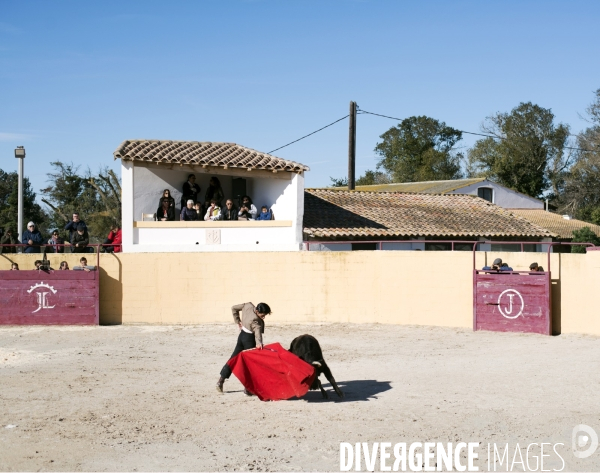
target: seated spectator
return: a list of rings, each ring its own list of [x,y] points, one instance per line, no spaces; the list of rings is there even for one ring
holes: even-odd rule
[[[221,216],[221,210],[219,206],[218,207],[218,202],[214,199],[212,199],[204,217],[205,222],[206,221],[213,221],[220,220]]]
[[[188,199],[190,200],[187,200],[187,206],[183,208],[181,212],[180,219],[182,221],[194,221],[198,220],[197,211],[193,208],[194,202],[192,199]]]
[[[500,267],[500,271],[513,271],[513,268],[508,266],[508,264],[506,263],[502,263]]]
[[[121,252],[122,235],[122,231],[117,224],[113,224],[107,238],[104,242],[107,246],[103,247],[104,251],[108,253],[112,253]]]
[[[182,194],[181,203],[182,211],[185,206],[184,204],[191,199],[194,204],[198,199],[198,195],[201,190],[200,186],[196,184],[196,178],[194,174],[189,174],[188,179],[183,185],[182,190]]]
[[[30,221],[27,226],[27,230],[24,232],[22,237],[27,246],[25,246],[24,253],[40,253],[40,246],[43,242],[43,238],[39,230],[37,230],[34,222]]]
[[[542,266],[538,266],[536,271],[539,272],[545,272],[544,268]]]
[[[17,263],[12,263],[11,266],[11,270],[19,270],[19,267]]]
[[[156,212],[156,221],[175,221],[175,211],[174,198],[170,197],[170,193],[168,189],[165,189],[163,196],[159,201],[159,206]]]
[[[258,215],[257,220],[272,220],[272,212],[266,206],[262,206],[261,209],[261,213]]]
[[[200,202],[196,202],[193,207],[196,212],[197,216],[197,220],[201,221],[203,218],[204,213],[203,212],[203,207],[201,203]]]
[[[227,221],[231,221],[238,220],[238,210],[234,205],[232,199],[227,199],[226,202],[225,208],[221,213],[221,220]]]
[[[20,244],[19,240],[13,233],[11,228],[7,228],[6,232],[0,240],[0,245],[13,245]],[[17,253],[17,246],[5,246],[7,247],[0,246],[0,253]]]
[[[75,252],[75,248],[73,246],[73,237],[77,231],[77,227],[81,224],[87,227],[84,221],[80,219],[79,214],[75,211],[72,215],[72,221],[67,223],[64,229],[69,231],[69,241],[71,244],[71,252]]]
[[[258,213],[256,208],[249,196],[245,195],[242,199],[241,207],[238,213],[239,220],[254,220]]]
[[[46,271],[50,270],[54,271],[54,269],[52,267],[48,266],[44,267],[43,262],[42,260],[36,260],[34,263],[36,271],[37,270],[41,270]]]
[[[86,257],[81,257],[80,260],[80,266],[74,266],[73,269],[75,271],[84,271],[89,272],[94,270],[97,268],[94,266],[88,266]]]
[[[50,240],[48,240],[47,244],[51,247],[50,251],[53,253],[63,253],[64,251],[64,241],[59,235],[59,233],[57,229],[52,232],[52,236]]]
[[[217,204],[220,209],[222,205],[221,203],[224,197],[224,194],[220,182],[218,178],[214,176],[210,178],[209,185],[205,194],[205,201],[206,205],[214,199]]]
[[[67,261],[63,261],[60,263],[59,270],[68,270],[70,269],[68,265]]]
[[[538,271],[538,267],[539,267],[537,263],[538,262],[534,262],[530,264],[529,269],[532,271]]]
[[[71,243],[72,243],[72,253],[83,253],[87,251],[86,248],[89,243],[89,237],[88,233],[87,228],[84,224],[79,224],[76,231],[73,236]]]
[[[35,260],[34,265],[35,265],[35,269],[39,270],[40,266],[42,265],[42,261],[40,260]]]

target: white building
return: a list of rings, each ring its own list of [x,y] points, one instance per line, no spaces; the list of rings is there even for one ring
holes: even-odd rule
[[[462,194],[475,195],[506,209],[544,209],[544,202],[483,178],[473,178],[471,179],[464,179],[416,182],[361,186],[356,186],[356,190],[365,191],[414,193],[425,194]]]
[[[304,207],[304,172],[310,169],[305,165],[279,158],[231,143],[191,142],[160,140],[126,140],[114,151],[114,157],[122,161],[122,231],[124,252],[196,252],[219,251],[299,251],[302,245],[302,226]],[[243,194],[249,195],[259,211],[264,204],[273,211],[275,219],[268,221],[179,221],[182,187],[191,172],[202,189],[198,197],[202,202],[211,176],[219,178],[226,199],[232,198],[236,205]],[[158,209],[160,197],[165,189],[169,189],[176,202],[176,221],[155,221],[152,217]]]

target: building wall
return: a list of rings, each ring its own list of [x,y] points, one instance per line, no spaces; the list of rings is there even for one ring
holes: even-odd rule
[[[493,203],[503,208],[540,209],[544,209],[544,203],[537,199],[533,198],[490,181],[486,180],[475,184],[458,189],[449,193],[458,194],[465,194],[478,196],[478,187],[493,188]]]
[[[230,323],[230,305],[246,301],[270,303],[274,313],[266,320],[270,323],[379,323],[425,325],[472,328],[472,252],[377,251],[333,252],[303,252],[239,253],[158,253],[101,255],[100,323],[166,324]],[[600,251],[586,254],[552,254],[553,306],[555,319],[559,319],[562,333],[578,332],[600,336],[600,293],[596,288],[600,275]],[[526,270],[533,260],[547,267],[546,253],[490,253],[478,252],[476,265],[480,268],[499,256],[516,270]],[[0,270],[9,269],[11,260],[18,262],[22,269],[31,268],[40,255],[1,255]],[[63,258],[75,266],[80,255],[49,255],[55,269]]]

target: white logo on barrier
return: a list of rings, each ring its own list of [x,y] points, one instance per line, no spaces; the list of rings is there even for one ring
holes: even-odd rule
[[[523,314],[524,303],[522,295],[517,291],[513,289],[507,289],[500,294],[498,300],[498,308],[502,316],[509,319],[515,319]],[[515,295],[519,297],[515,300]],[[504,307],[502,305],[504,302]]]
[[[50,290],[50,292],[47,291],[43,292],[35,292],[37,298],[38,308],[31,313],[35,313],[42,309],[54,309],[55,305],[50,306],[47,299],[47,295],[51,292],[56,295],[57,291],[53,288],[54,287],[42,282],[41,283],[37,283],[31,287],[27,292],[31,294],[34,290],[42,288],[46,288]]]
[[[584,424],[576,425],[572,432],[572,445],[574,456],[578,458],[586,458],[592,455],[598,447],[598,436],[594,429],[589,426]],[[584,447],[588,447],[583,450],[579,450]]]

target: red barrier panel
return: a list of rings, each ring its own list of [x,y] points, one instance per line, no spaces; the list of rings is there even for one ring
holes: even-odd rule
[[[549,272],[520,274],[516,273],[487,273],[483,271],[474,271],[474,312],[473,329],[509,332],[527,332],[551,335],[552,331],[551,320],[551,285]]]
[[[52,271],[22,270],[20,271],[0,271],[0,325],[97,325],[99,321],[99,271]]]

